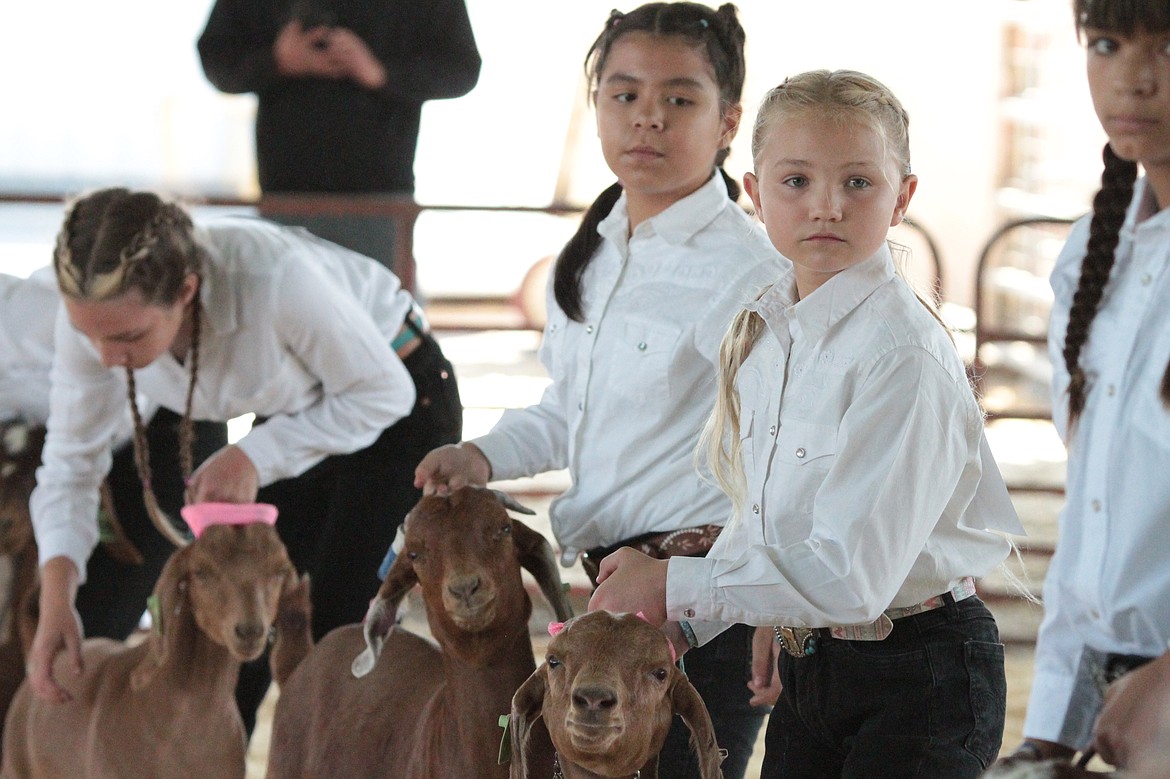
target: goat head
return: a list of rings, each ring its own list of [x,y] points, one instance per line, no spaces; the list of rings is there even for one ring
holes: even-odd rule
[[[533,514],[504,493],[479,487],[464,487],[446,496],[424,496],[409,513],[403,525],[404,547],[395,559],[367,613],[363,626],[366,648],[352,663],[353,676],[362,677],[374,667],[387,637],[396,623],[399,604],[415,585],[435,578],[436,586],[428,590],[440,594],[427,605],[433,631],[470,634],[486,632],[504,610],[521,605],[497,601],[496,577],[511,569],[507,563],[514,559],[534,576],[560,620],[572,616],[568,597],[561,585],[552,548],[543,535],[508,516],[506,509]]]
[[[721,759],[708,712],[696,690],[674,663],[669,642],[659,630],[635,615],[595,611],[569,621],[548,645],[545,661],[514,694],[511,716],[512,779],[528,779],[526,751],[530,745],[529,733],[535,720],[542,716],[567,776],[571,775],[570,763],[603,777],[633,776],[640,771],[643,778],[656,777],[658,755],[675,713],[681,715],[690,730],[698,753],[702,779],[719,779]]]
[[[132,688],[140,689],[151,682],[157,672],[169,663],[183,664],[194,643],[195,631],[200,630],[240,662],[252,661],[262,654],[268,643],[282,597],[303,587],[274,528],[264,524],[254,523],[246,525],[222,525],[210,527],[195,541],[172,554],[155,585],[153,617],[155,621],[149,651],[132,675]]]

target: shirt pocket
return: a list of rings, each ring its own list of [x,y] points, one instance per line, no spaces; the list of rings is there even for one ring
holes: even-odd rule
[[[660,403],[663,397],[670,397],[669,375],[674,353],[684,328],[644,317],[629,317],[621,324],[615,349],[619,363],[627,368],[622,381],[623,387],[615,388],[631,401],[643,405]]]
[[[774,528],[782,545],[800,542],[808,538],[812,528],[815,499],[830,469],[836,460],[837,430],[835,426],[799,421],[782,421],[776,440],[773,463],[767,486],[769,525]]]

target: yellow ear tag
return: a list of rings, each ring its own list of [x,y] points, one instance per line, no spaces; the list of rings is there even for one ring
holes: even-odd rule
[[[503,733],[499,749],[498,758],[498,765],[502,765],[510,762],[511,756],[511,747],[509,730],[510,726],[510,715],[499,715],[498,721],[498,725],[503,729]]]

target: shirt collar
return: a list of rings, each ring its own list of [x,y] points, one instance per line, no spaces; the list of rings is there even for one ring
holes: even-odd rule
[[[729,199],[726,187],[717,169],[708,181],[696,191],[674,203],[662,212],[637,227],[638,231],[651,230],[670,245],[681,245],[705,228],[720,212]],[[599,224],[597,229],[601,236],[623,247],[628,243],[628,222],[627,195],[624,190],[613,209]]]
[[[204,253],[202,265],[199,293],[202,307],[203,322],[215,332],[220,334],[234,331],[237,326],[237,318],[235,308],[230,293],[229,285],[222,280],[224,262],[208,231],[204,228],[196,225],[194,229],[195,242]]]
[[[799,324],[802,333],[812,341],[818,340],[839,321],[856,308],[878,288],[892,279],[895,274],[893,262],[888,243],[883,243],[877,252],[870,258],[838,273],[793,307],[793,314]]]
[[[1163,207],[1160,211],[1153,190],[1148,184],[1148,180],[1144,177],[1135,182],[1135,194],[1129,207],[1122,230],[1131,235],[1136,230],[1156,229],[1161,230],[1170,227],[1170,207]]]

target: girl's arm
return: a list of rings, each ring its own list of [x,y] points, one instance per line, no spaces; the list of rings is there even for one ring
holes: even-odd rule
[[[385,428],[409,414],[417,398],[412,378],[360,301],[307,261],[290,262],[286,271],[274,278],[270,299],[255,304],[269,306],[271,311],[253,312],[249,327],[269,327],[282,344],[320,383],[321,398],[302,410],[271,416],[266,423],[255,427],[236,444],[256,468],[260,486],[299,475],[329,455],[357,451],[371,444]],[[240,363],[240,370],[248,370],[246,362]]]
[[[682,619],[685,608],[694,611],[694,619],[760,625],[786,624],[810,626],[862,624],[875,620],[891,603],[945,511],[961,512],[965,506],[949,506],[970,459],[979,460],[978,420],[964,376],[954,375],[923,349],[905,345],[883,355],[847,399],[848,406],[837,427],[800,422],[785,416],[764,494],[764,526],[749,508],[760,496],[749,497],[745,515],[723,532],[708,557],[671,559],[668,592],[669,617]],[[819,466],[809,441],[828,440],[829,451]],[[964,486],[973,495],[976,484]]]

